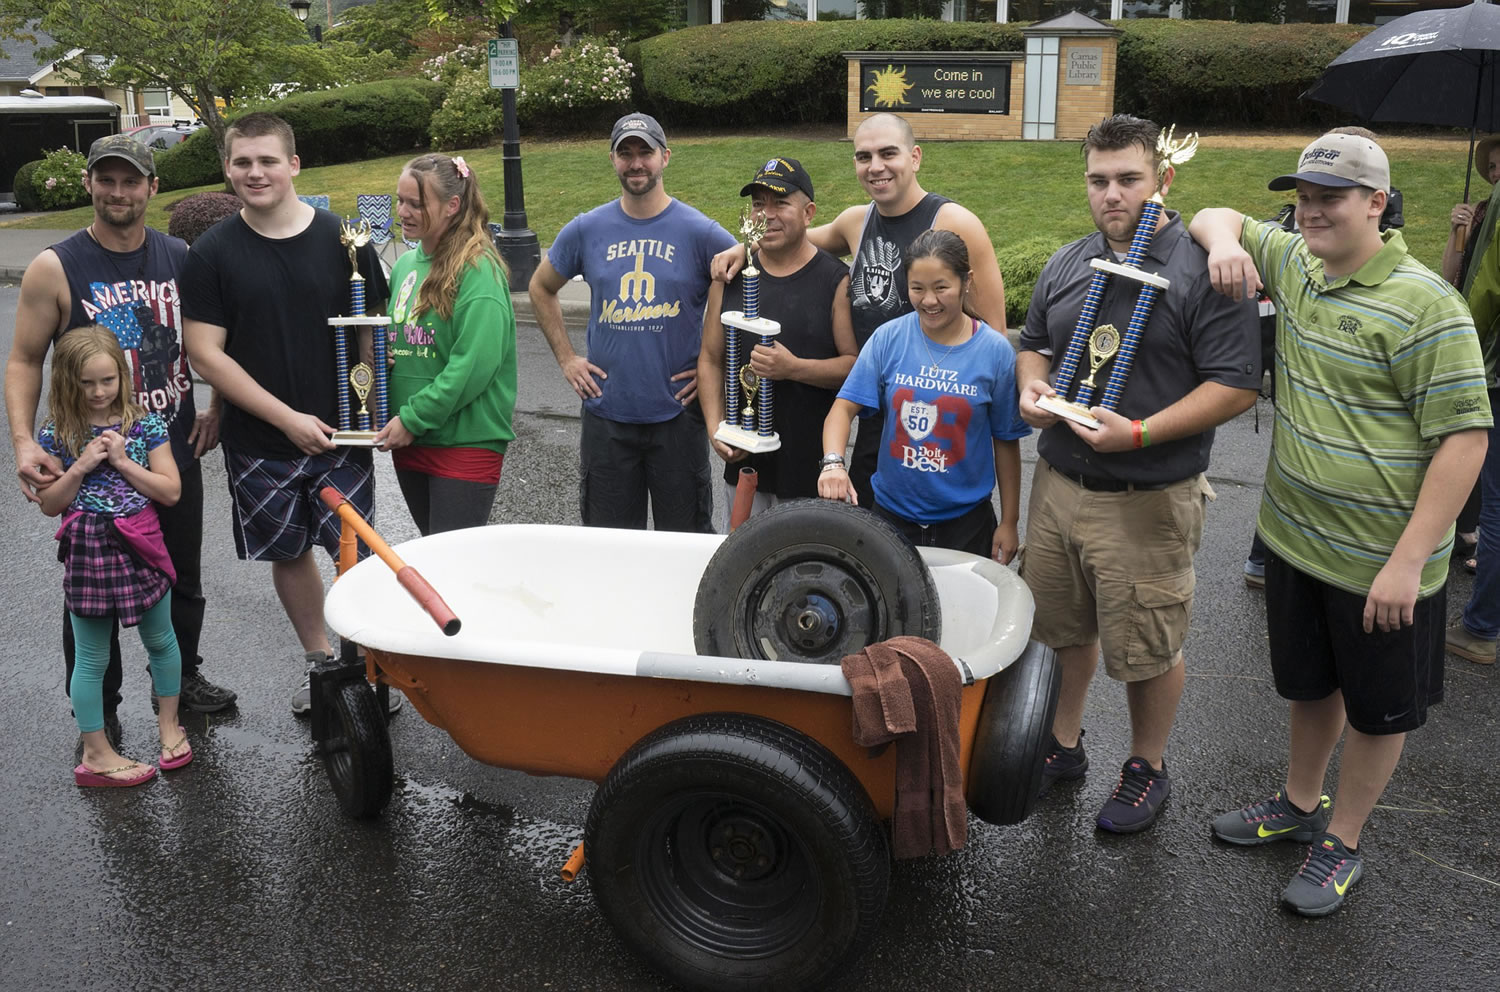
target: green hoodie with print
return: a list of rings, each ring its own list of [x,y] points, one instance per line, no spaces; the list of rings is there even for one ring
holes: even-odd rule
[[[503,453],[514,435],[512,420],[517,390],[516,323],[506,277],[492,258],[483,256],[465,269],[460,281],[451,319],[444,320],[431,308],[415,314],[420,289],[433,259],[418,247],[400,256],[392,268],[389,281],[392,291],[390,353],[395,361],[390,373],[390,408],[416,439],[413,444],[432,447],[477,447]]]

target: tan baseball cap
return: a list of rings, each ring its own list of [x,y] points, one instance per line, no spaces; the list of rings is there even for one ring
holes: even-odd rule
[[[1341,133],[1327,133],[1315,140],[1302,151],[1296,172],[1275,177],[1267,186],[1271,191],[1293,190],[1299,180],[1323,186],[1344,187],[1360,186],[1385,191],[1390,190],[1390,172],[1388,158],[1378,144],[1371,140],[1357,135]]]

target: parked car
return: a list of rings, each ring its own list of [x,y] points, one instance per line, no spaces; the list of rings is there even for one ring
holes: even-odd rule
[[[155,150],[165,150],[184,140],[202,125],[198,124],[153,124],[140,127],[128,132],[133,137]]]

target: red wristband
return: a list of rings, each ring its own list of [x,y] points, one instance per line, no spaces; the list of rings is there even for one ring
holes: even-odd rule
[[[1131,423],[1133,442],[1133,447],[1137,449],[1143,447],[1142,426],[1141,420],[1133,420]]]

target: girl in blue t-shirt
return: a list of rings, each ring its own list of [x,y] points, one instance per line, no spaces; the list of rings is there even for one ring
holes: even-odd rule
[[[966,303],[973,282],[966,245],[956,233],[931,229],[913,240],[905,255],[909,299],[916,310],[879,326],[863,348],[825,423],[823,469],[818,482],[821,497],[858,501],[842,459],[855,415],[882,409],[885,418],[874,478],[875,511],[897,525],[916,544],[951,548],[1010,562],[1018,547],[1020,466],[1019,439],[1031,431],[1019,416],[1012,347],[1004,336],[970,313]],[[997,522],[990,493],[998,483],[1002,515]]]
[[[48,418],[40,430],[39,445],[62,462],[65,472],[38,495],[43,512],[50,516],[65,515],[57,534],[64,571],[65,604],[77,647],[69,688],[74,714],[83,739],[83,760],[73,771],[78,786],[132,786],[146,782],[157,774],[156,766],[121,757],[103,730],[102,687],[113,624],[139,625],[157,697],[162,770],[179,769],[191,760],[192,750],[177,720],[181,657],[170,617],[169,593],[175,578],[152,501],[173,506],[180,496],[180,480],[162,419],[139,408],[129,389],[132,380],[125,356],[112,330],[89,325],[64,334],[53,351]]]

